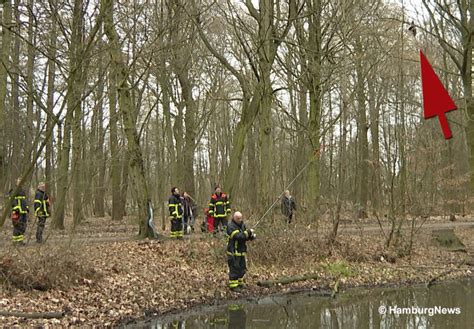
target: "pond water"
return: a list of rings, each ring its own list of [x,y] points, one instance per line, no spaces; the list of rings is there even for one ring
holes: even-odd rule
[[[282,296],[274,296],[248,301],[241,301],[213,307],[203,307],[182,313],[136,323],[131,327],[164,329],[173,328],[187,329],[200,328],[243,328],[247,329],[276,328],[386,328],[474,328],[474,278],[464,280],[452,281],[434,285],[428,288],[420,285],[408,287],[363,289],[354,289],[338,294],[335,298],[318,296],[313,293],[301,293]]]

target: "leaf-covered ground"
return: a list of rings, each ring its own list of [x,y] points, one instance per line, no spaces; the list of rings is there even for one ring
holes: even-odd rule
[[[463,262],[469,254],[450,252],[434,247],[427,231],[416,236],[410,257],[408,253],[407,235],[399,248],[386,250],[380,233],[365,234],[351,233],[341,235],[336,243],[329,247],[324,241],[324,236],[306,227],[259,232],[259,239],[249,244],[248,271],[247,277],[248,287],[243,293],[230,292],[227,288],[227,269],[225,251],[226,238],[216,238],[203,233],[197,233],[182,241],[127,241],[94,243],[60,242],[56,238],[41,246],[31,244],[22,248],[8,247],[0,252],[0,311],[41,312],[64,312],[65,316],[59,319],[29,319],[5,316],[0,316],[0,324],[4,326],[40,326],[72,325],[79,326],[98,325],[103,326],[116,325],[125,321],[182,310],[198,304],[213,303],[249,295],[256,296],[298,289],[333,289],[337,281],[339,289],[362,285],[376,285],[427,282],[434,278],[441,280],[472,275],[473,267]],[[257,281],[296,275],[305,273],[317,274],[319,279],[268,288],[257,287]],[[474,228],[464,228],[456,233],[469,247],[473,246]]]

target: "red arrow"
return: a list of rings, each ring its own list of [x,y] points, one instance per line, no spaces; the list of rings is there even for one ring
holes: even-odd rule
[[[445,139],[450,139],[452,135],[445,113],[458,109],[457,107],[431,66],[422,51],[420,50],[421,71],[423,100],[424,118],[427,119],[438,116]]]

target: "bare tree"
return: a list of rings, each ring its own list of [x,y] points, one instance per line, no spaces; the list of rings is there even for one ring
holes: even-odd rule
[[[101,0],[101,12],[104,17],[104,31],[110,43],[109,50],[111,58],[111,65],[116,67],[116,75],[115,80],[117,84],[119,109],[120,111],[128,144],[128,152],[130,156],[130,165],[132,177],[132,184],[136,201],[138,206],[138,219],[141,237],[152,237],[153,235],[148,223],[148,218],[147,213],[150,196],[147,179],[146,178],[142,152],[139,142],[139,137],[136,126],[136,112],[138,109],[134,108],[134,104],[131,99],[128,81],[129,75],[127,66],[121,50],[119,36],[115,29],[113,17],[114,9],[113,0]]]

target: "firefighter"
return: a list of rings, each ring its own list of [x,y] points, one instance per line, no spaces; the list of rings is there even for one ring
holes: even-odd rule
[[[9,192],[10,197],[12,210],[11,215],[13,227],[13,235],[12,239],[14,244],[23,245],[25,244],[24,239],[27,224],[29,209],[27,204],[27,200],[25,192],[20,188],[21,178],[17,178],[16,185],[18,189],[18,193],[13,195],[13,189]]]
[[[46,220],[50,215],[50,208],[49,197],[46,191],[45,187],[45,183],[41,182],[38,186],[35,196],[34,204],[35,214],[37,218],[36,243],[42,243],[43,241],[42,237],[46,222]]]
[[[215,193],[211,197],[209,205],[209,213],[214,219],[214,234],[217,234],[218,231],[226,232],[227,222],[227,216],[231,213],[231,209],[230,202],[227,195],[221,191],[221,188],[218,184],[215,188]]]
[[[243,221],[241,212],[236,211],[233,216],[232,219],[227,228],[228,242],[227,251],[229,271],[229,288],[234,291],[244,287],[244,277],[246,270],[246,261],[245,257],[247,249],[246,242],[248,240],[254,240],[256,236],[252,229],[247,229]]]
[[[174,187],[170,190],[172,194],[169,199],[169,208],[171,224],[171,230],[170,237],[179,239],[183,238],[183,211],[180,194],[178,187]]]

